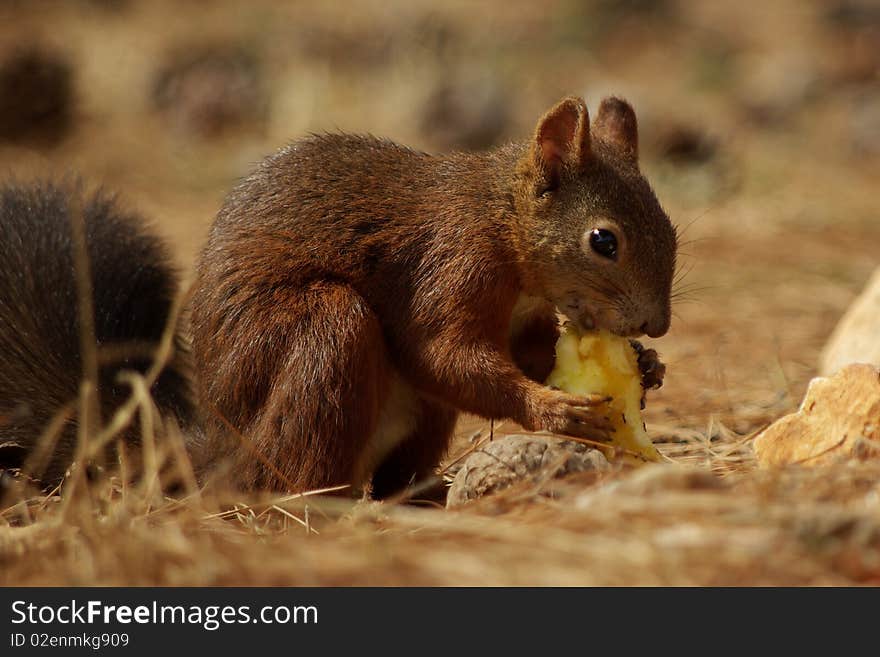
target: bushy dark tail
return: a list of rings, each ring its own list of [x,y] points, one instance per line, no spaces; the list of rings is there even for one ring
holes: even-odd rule
[[[91,271],[95,334],[99,367],[98,385],[102,419],[106,422],[131,393],[131,388],[116,377],[121,371],[147,372],[168,323],[174,299],[179,292],[178,277],[162,242],[138,215],[119,209],[113,198],[102,193],[86,196],[78,184],[41,182],[24,185],[8,183],[0,186],[0,469],[20,468],[50,424],[66,407],[70,411],[42,473],[35,473],[45,485],[59,481],[70,463],[76,447],[77,422],[76,403],[82,375],[79,310],[70,212],[82,212]],[[150,390],[163,415],[176,418],[184,426],[192,421],[193,407],[185,353],[177,350]],[[137,443],[137,421],[123,435],[128,442]]]

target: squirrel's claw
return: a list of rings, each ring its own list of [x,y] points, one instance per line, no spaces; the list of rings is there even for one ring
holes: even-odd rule
[[[654,349],[646,349],[641,343],[636,340],[629,340],[638,356],[638,364],[642,377],[642,386],[644,390],[661,388],[666,370],[666,366],[661,362],[657,353]]]

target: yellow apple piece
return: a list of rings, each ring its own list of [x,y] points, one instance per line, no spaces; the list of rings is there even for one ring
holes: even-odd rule
[[[609,418],[613,427],[610,444],[620,448],[626,460],[661,461],[661,456],[649,438],[641,414],[641,401],[643,392],[637,354],[627,338],[619,337],[606,330],[585,333],[581,333],[568,323],[556,343],[556,364],[545,384],[577,395],[601,394],[610,396],[612,400],[609,404]],[[615,449],[603,449],[607,456],[614,455]]]

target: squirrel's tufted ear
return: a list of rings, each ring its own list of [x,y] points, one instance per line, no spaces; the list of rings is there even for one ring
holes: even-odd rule
[[[624,154],[633,161],[638,161],[638,132],[636,116],[632,107],[624,100],[614,97],[607,97],[601,103],[597,115],[593,123],[593,131],[597,137],[616,146]]]
[[[582,98],[570,97],[561,101],[543,116],[537,126],[533,148],[535,160],[539,175],[539,194],[555,189],[559,185],[563,172],[566,167],[579,171],[586,163],[590,156],[590,128],[587,108]]]

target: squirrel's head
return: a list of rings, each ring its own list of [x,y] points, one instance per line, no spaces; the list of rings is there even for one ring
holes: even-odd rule
[[[517,241],[527,288],[555,304],[560,312],[585,329],[604,328],[620,335],[660,337],[667,332],[670,322],[670,299],[677,245],[675,229],[638,167],[638,141],[636,117],[629,103],[616,98],[604,98],[591,126],[584,100],[572,97],[562,100],[542,117],[517,171],[518,185],[516,200],[520,229]]]

